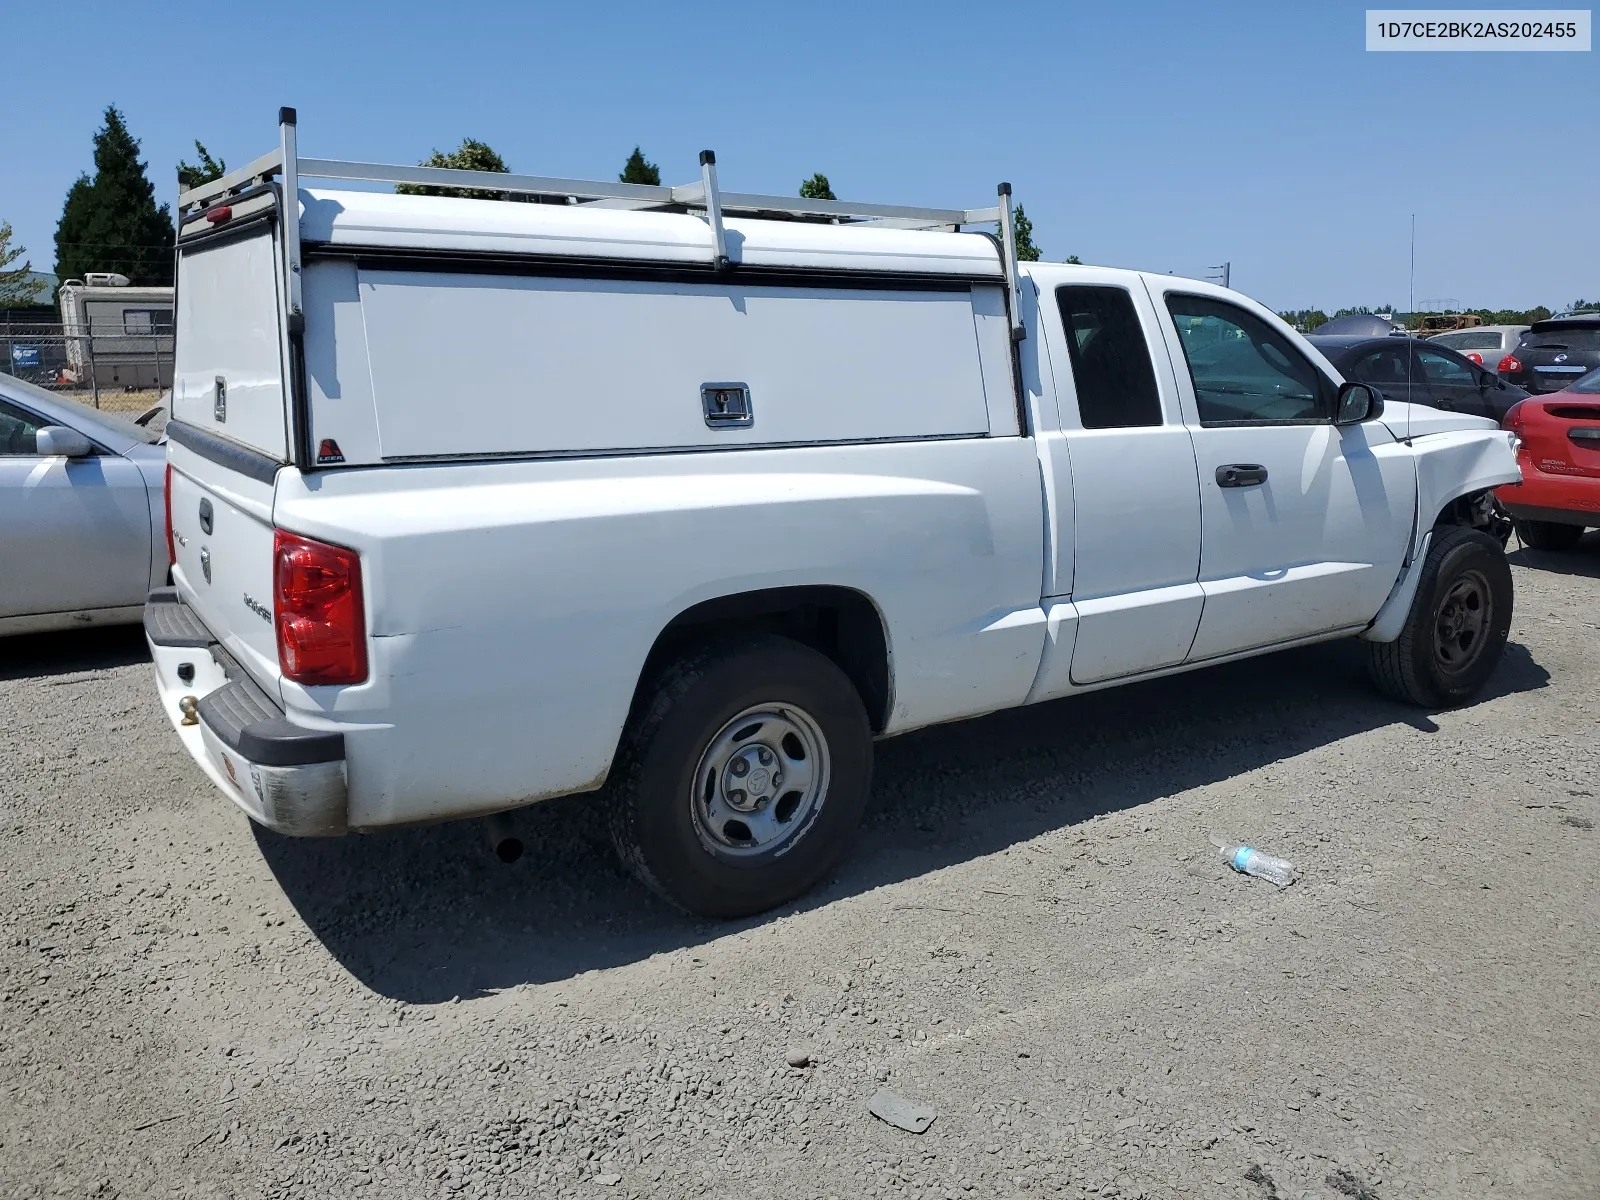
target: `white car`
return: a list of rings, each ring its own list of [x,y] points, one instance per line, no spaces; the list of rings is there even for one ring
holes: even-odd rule
[[[709,153],[698,182],[673,189],[299,160],[288,111],[278,152],[180,199],[176,374],[170,437],[174,589],[153,595],[145,621],[165,710],[198,763],[252,819],[285,833],[317,836],[495,812],[551,796],[592,791],[625,861],[656,891],[687,911],[750,914],[796,897],[848,849],[868,793],[875,737],[1326,639],[1364,636],[1381,687],[1423,706],[1459,705],[1478,693],[1501,657],[1514,601],[1490,492],[1519,476],[1509,437],[1485,419],[1381,401],[1364,383],[1343,383],[1321,354],[1262,305],[1214,285],[1127,270],[1016,262],[1009,208],[934,210],[720,193]],[[327,177],[511,189],[574,200],[534,204],[300,187],[300,166]],[[949,230],[998,220],[1003,236]]]
[[[1515,349],[1522,334],[1529,329],[1529,325],[1484,325],[1469,329],[1454,331],[1435,335],[1427,340],[1444,346],[1461,354],[1490,371],[1496,371],[1501,359]]]
[[[147,592],[166,583],[168,557],[164,539],[163,483],[167,451],[151,429],[55,396],[29,383],[0,375],[0,636],[140,620]]]

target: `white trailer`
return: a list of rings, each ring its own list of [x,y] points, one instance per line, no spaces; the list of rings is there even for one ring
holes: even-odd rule
[[[104,389],[164,389],[171,386],[174,357],[173,321],[174,287],[133,286],[123,274],[93,272],[83,280],[69,279],[59,287],[59,300],[70,380]]]

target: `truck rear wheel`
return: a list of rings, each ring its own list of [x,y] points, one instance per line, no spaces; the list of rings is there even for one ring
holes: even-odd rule
[[[1431,709],[1464,704],[1480,691],[1499,663],[1509,631],[1513,605],[1512,578],[1502,549],[1493,536],[1473,528],[1454,527],[1435,531],[1410,610],[1399,637],[1392,643],[1368,643],[1370,674],[1379,688],[1396,699]]]
[[[815,885],[850,847],[866,806],[872,767],[872,733],[862,701],[848,677],[827,657],[787,638],[764,636],[699,648],[669,664],[636,714],[608,791],[608,822],[617,853],[642,882],[675,906],[695,915],[727,918],[755,914],[794,899]]]
[[[1576,546],[1585,532],[1584,527],[1553,522],[1516,519],[1513,526],[1524,545],[1535,550],[1567,550]]]

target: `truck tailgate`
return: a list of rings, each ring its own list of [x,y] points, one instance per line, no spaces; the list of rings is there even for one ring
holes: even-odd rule
[[[281,699],[280,676],[273,619],[273,483],[247,476],[210,460],[174,440],[168,445],[172,473],[170,502],[175,556],[174,583],[214,636],[271,697]]]

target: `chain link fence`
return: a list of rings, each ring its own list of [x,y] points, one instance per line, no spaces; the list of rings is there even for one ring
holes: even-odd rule
[[[68,332],[60,321],[16,320],[0,309],[0,372],[94,407],[123,412],[141,412],[152,407],[171,386],[173,366],[173,339],[171,326],[156,319],[143,324],[139,321],[91,322],[87,332]]]

